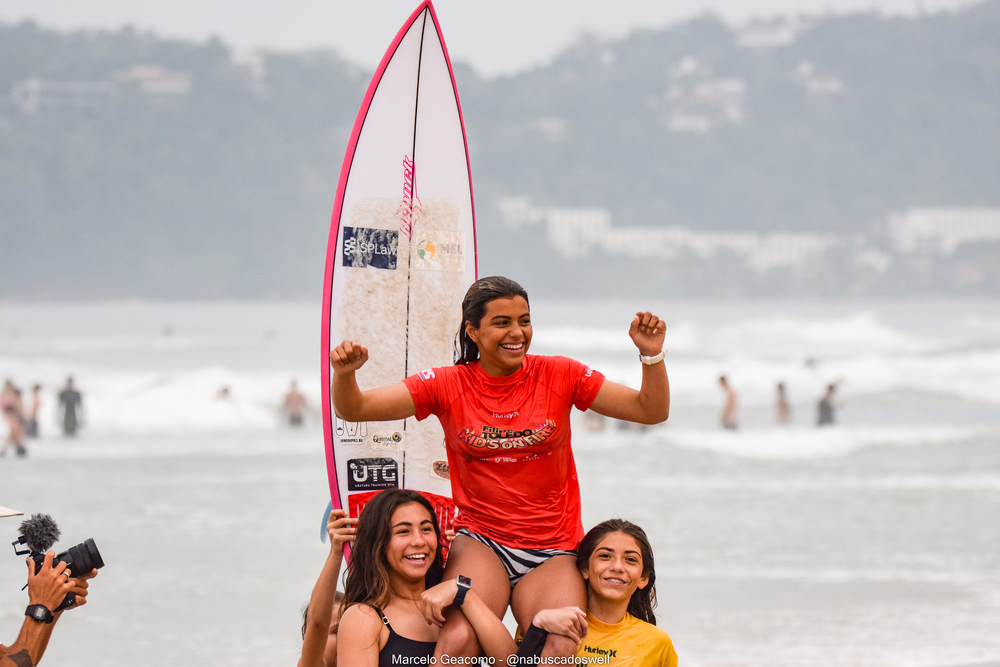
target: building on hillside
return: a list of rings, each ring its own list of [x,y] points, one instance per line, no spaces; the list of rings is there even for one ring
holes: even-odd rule
[[[795,67],[795,74],[797,79],[807,93],[819,96],[826,96],[837,95],[845,91],[845,85],[840,78],[830,73],[819,71],[811,62],[803,60]]]
[[[773,48],[787,46],[795,42],[799,35],[805,30],[813,26],[813,22],[797,17],[769,20],[751,20],[739,29],[737,35],[737,45],[748,48]]]
[[[1000,208],[941,207],[937,208],[914,208],[904,213],[891,216],[888,225],[889,236],[896,251],[902,254],[926,254],[951,255],[963,244],[1000,241]]]
[[[193,78],[190,73],[184,72],[171,71],[156,65],[136,65],[115,74],[115,79],[124,84],[136,84],[142,93],[152,99],[156,99],[174,96],[183,96],[191,93]]]
[[[88,110],[104,106],[115,96],[116,90],[115,84],[105,81],[55,81],[32,77],[15,84],[12,90],[13,100],[21,112],[27,114],[36,114],[41,111],[52,109]]]
[[[676,258],[683,252],[689,252],[703,259],[709,259],[723,252],[729,252],[743,259],[750,268],[760,274],[774,268],[804,268],[819,258],[838,242],[835,236],[805,233],[762,234],[744,232],[699,232],[682,227],[613,227],[610,211],[599,208],[534,208],[528,198],[501,199],[500,208],[507,225],[514,228],[542,223],[546,225],[547,240],[563,256],[569,258],[585,257],[596,252],[639,258]]]

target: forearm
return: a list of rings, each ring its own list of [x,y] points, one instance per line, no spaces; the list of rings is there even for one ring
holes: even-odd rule
[[[21,631],[16,641],[6,649],[6,655],[0,659],[0,667],[33,667],[38,664],[51,633],[52,625],[41,623],[29,618],[25,618]]]
[[[343,556],[342,550],[332,548],[310,597],[305,635],[300,659],[298,663],[299,667],[323,666],[323,658],[332,618],[332,612],[335,599],[337,582]]]
[[[509,656],[513,655],[518,651],[513,639],[502,622],[474,591],[470,590],[467,595],[461,609],[475,631],[481,647],[485,654],[494,660],[491,664],[503,665],[507,664]]]
[[[335,412],[337,416],[348,421],[363,421],[362,416],[364,404],[364,396],[357,382],[355,372],[348,372],[334,373],[331,388],[331,393]]]
[[[41,630],[40,644],[38,654],[34,664],[36,664],[40,661],[46,650],[53,630],[64,612],[60,611],[53,615],[53,622],[50,624],[44,624]]]
[[[642,371],[642,381],[638,396],[640,410],[644,418],[641,422],[649,424],[655,424],[666,420],[669,416],[670,396],[669,384],[664,361],[660,361],[656,364],[650,365],[643,364]]]

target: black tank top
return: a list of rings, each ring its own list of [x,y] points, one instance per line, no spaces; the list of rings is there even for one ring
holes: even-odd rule
[[[379,608],[373,607],[380,617],[383,623],[389,631],[389,636],[385,645],[379,653],[379,667],[393,667],[401,664],[420,665],[430,665],[436,646],[436,642],[426,642],[409,639],[400,635],[394,631],[387,619]]]

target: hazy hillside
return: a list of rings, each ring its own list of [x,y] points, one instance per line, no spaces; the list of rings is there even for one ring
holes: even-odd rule
[[[680,225],[694,229],[868,232],[893,212],[916,206],[1000,206],[1000,0],[961,11],[912,19],[887,19],[872,14],[757,25],[737,32],[710,17],[612,42],[583,39],[548,65],[515,76],[484,80],[459,63],[457,75],[472,152],[483,272],[508,272],[550,292],[602,291],[607,295],[637,279],[652,293],[729,294],[745,277],[726,257],[708,264],[685,260],[636,271],[630,260],[605,258],[598,273],[588,261],[559,261],[538,229],[510,233],[495,206],[500,197],[525,196],[542,206],[595,206],[610,210],[616,225]],[[370,74],[330,54],[234,54],[225,44],[172,42],[136,32],[59,34],[27,24],[0,28],[0,299],[135,297],[316,297],[320,288],[329,216],[346,139]],[[763,294],[795,293],[785,275],[757,279]],[[833,266],[809,293],[838,294],[837,266]],[[906,292],[905,273],[887,293]]]
[[[658,224],[667,221],[714,228],[801,229],[830,227],[863,229],[890,210],[917,205],[1000,204],[1000,2],[994,1],[955,15],[941,14],[918,20],[861,15],[819,20],[786,46],[752,49],[737,44],[738,36],[710,16],[661,32],[638,33],[618,43],[583,42],[558,58],[552,66],[498,82],[461,81],[471,135],[477,147],[476,173],[482,185],[550,203],[608,206],[623,223]],[[676,130],[698,115],[714,122],[705,132]],[[563,121],[559,134],[542,130],[558,126],[556,119]]]

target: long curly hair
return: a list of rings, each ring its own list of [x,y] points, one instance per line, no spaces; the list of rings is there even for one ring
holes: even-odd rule
[[[633,616],[654,625],[656,621],[653,611],[656,605],[654,558],[651,546],[645,532],[638,525],[622,519],[611,519],[598,524],[585,535],[577,551],[577,567],[582,572],[587,571],[592,554],[607,535],[614,532],[620,532],[634,539],[639,548],[642,559],[642,575],[649,579],[645,587],[634,591],[628,603],[627,612]]]
[[[417,503],[424,507],[430,515],[438,545],[430,568],[424,577],[427,589],[441,582],[444,569],[441,547],[441,533],[435,512],[430,502],[422,495],[415,491],[399,489],[387,489],[376,495],[363,509],[358,521],[353,549],[347,571],[342,611],[355,604],[362,603],[381,608],[387,605],[393,593],[390,576],[390,567],[386,554],[391,535],[391,518],[396,509],[406,504]]]
[[[471,285],[463,299],[462,310],[462,319],[456,336],[456,365],[476,362],[479,358],[479,349],[466,330],[466,322],[471,323],[474,328],[478,328],[486,312],[488,303],[496,299],[520,296],[528,302],[527,292],[517,282],[502,276],[492,276],[480,279]]]

